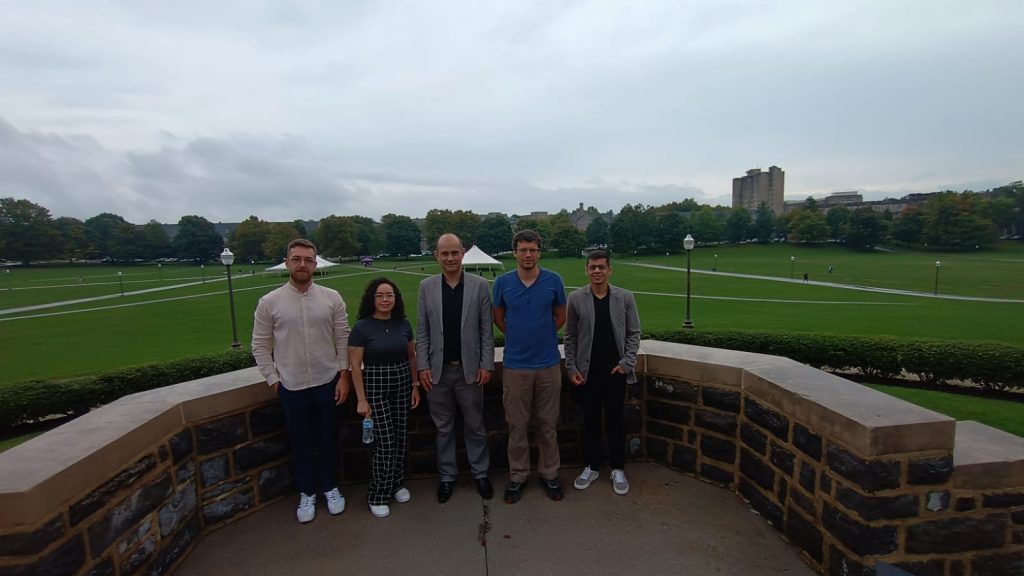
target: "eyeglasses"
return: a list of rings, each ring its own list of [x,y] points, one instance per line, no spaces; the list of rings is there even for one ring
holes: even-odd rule
[[[600,265],[588,265],[587,268],[590,271],[604,271],[608,269],[610,267],[607,265],[602,265],[598,264]]]
[[[393,299],[397,296],[393,293],[375,293],[375,298],[388,299]]]
[[[311,258],[307,257],[305,258],[296,256],[289,258],[289,262],[295,265],[303,263],[310,266],[315,266],[317,262],[315,258]]]

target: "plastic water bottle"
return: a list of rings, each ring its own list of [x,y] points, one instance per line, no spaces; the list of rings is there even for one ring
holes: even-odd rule
[[[373,421],[371,417],[368,416],[363,419],[362,424],[362,441],[364,444],[368,444],[372,443],[374,439],[373,428]]]

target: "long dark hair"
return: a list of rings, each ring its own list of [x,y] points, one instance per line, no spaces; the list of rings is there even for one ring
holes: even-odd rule
[[[361,298],[357,319],[361,319],[371,317],[375,311],[374,301],[376,292],[380,285],[387,284],[393,288],[395,295],[395,304],[392,311],[392,318],[403,320],[406,318],[403,298],[397,285],[392,281],[385,277],[381,277],[371,280],[367,285]]]

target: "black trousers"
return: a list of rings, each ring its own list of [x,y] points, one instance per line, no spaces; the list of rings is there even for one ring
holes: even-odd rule
[[[607,442],[608,460],[612,469],[623,469],[625,457],[625,436],[623,419],[626,389],[626,374],[611,374],[609,370],[591,368],[582,389],[584,413],[584,457],[587,464],[592,470],[599,471],[602,460],[602,413]]]

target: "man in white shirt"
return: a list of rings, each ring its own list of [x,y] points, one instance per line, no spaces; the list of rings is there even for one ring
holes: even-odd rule
[[[338,446],[337,442],[336,407],[345,401],[350,390],[348,352],[349,329],[345,304],[338,291],[314,284],[313,277],[317,263],[315,246],[307,240],[297,238],[288,245],[286,263],[290,276],[289,282],[262,297],[255,312],[252,342],[252,350],[258,369],[281,399],[291,448],[291,461],[294,480],[301,493],[296,515],[301,524],[314,519],[317,492],[324,493],[329,511],[333,516],[344,511],[345,501],[337,486]],[[319,453],[314,462],[314,451]]]

